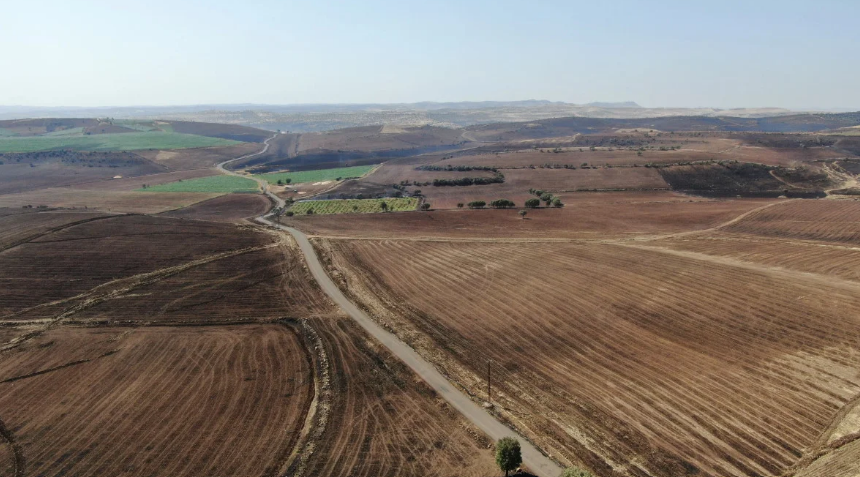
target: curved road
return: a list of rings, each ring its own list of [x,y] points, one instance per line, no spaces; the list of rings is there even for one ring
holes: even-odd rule
[[[562,469],[514,431],[501,423],[454,386],[431,364],[393,334],[382,328],[347,298],[326,273],[306,235],[299,230],[269,221],[270,212],[257,218],[258,222],[289,232],[295,239],[306,260],[310,272],[325,293],[369,334],[385,346],[398,358],[406,364],[442,397],[467,419],[495,441],[505,437],[515,437],[520,441],[523,463],[534,474],[544,477],[555,477],[561,475]],[[267,152],[271,140],[275,138],[277,134],[264,141],[265,146],[260,152],[225,161],[217,165],[218,170],[227,174],[242,177],[249,177],[223,168],[226,164]],[[264,193],[274,201],[277,207],[284,207],[285,201],[268,190],[268,183],[261,179],[250,177],[259,183]]]

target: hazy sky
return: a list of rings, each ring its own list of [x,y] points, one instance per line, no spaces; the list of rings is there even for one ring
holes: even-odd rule
[[[544,99],[572,102],[635,100],[644,106],[788,107],[860,108],[860,0],[647,1],[550,1],[528,0],[394,1],[368,0],[344,2],[264,0],[147,1],[43,0],[22,1],[0,0],[0,105],[77,106],[166,105],[213,103],[340,103]]]

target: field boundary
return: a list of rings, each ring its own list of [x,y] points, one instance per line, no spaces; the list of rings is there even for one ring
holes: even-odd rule
[[[13,472],[14,477],[24,477],[25,473],[25,464],[26,462],[21,447],[16,441],[13,433],[0,418],[0,436],[2,436],[10,447],[13,455],[14,473]]]

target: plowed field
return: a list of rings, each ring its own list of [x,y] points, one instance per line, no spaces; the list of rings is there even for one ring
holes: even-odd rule
[[[11,431],[24,456],[24,469],[19,475],[50,476],[160,475],[181,476],[224,475],[274,475],[289,456],[297,439],[314,392],[309,358],[295,332],[282,324],[235,327],[112,329],[63,329],[50,332],[19,348],[0,355],[0,407],[3,421]]]
[[[355,323],[347,319],[313,321],[332,366],[331,381],[332,400],[330,417],[324,431],[318,438],[313,456],[307,460],[304,476],[346,476],[363,477],[438,475],[486,476],[495,474],[489,442],[472,428],[453,410],[407,368],[366,335]]]
[[[860,393],[860,286],[830,286],[817,280],[612,244],[531,243],[497,244],[461,242],[317,240],[346,288],[378,318],[478,398],[486,399],[486,362],[493,363],[494,399],[502,415],[562,462],[583,463],[602,476],[733,476],[778,475],[819,452],[841,417],[840,411]]]
[[[799,200],[761,210],[726,228],[726,231],[751,234],[772,237],[860,244],[860,201],[850,200],[829,201],[815,200]]]

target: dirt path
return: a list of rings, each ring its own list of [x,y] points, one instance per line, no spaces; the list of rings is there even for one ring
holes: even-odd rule
[[[294,237],[306,259],[309,270],[325,293],[366,331],[412,369],[421,378],[468,420],[494,440],[510,436],[518,438],[522,447],[523,464],[531,471],[540,476],[547,477],[555,477],[561,473],[562,469],[515,432],[501,423],[457,389],[431,364],[425,360],[413,349],[401,341],[393,334],[385,330],[369,317],[346,297],[326,273],[306,235],[295,229],[274,223],[261,216],[257,221],[289,232]]]

